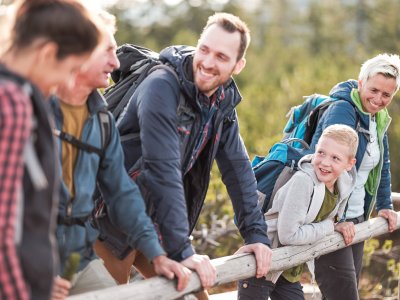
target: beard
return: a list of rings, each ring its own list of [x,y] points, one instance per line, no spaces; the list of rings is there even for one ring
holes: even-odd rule
[[[208,69],[206,73],[214,75],[210,78],[206,78],[200,73],[205,69],[198,65],[194,67],[194,82],[200,92],[201,92],[209,97],[221,86],[228,82],[233,74],[233,69],[223,74],[217,70],[213,69]]]

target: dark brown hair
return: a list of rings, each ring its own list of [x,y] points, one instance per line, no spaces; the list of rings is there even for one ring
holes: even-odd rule
[[[76,0],[24,0],[19,5],[16,12],[15,19],[11,34],[11,38],[10,49],[18,50],[27,48],[34,42],[39,39],[46,41],[53,42],[58,46],[57,58],[62,59],[71,54],[79,55],[94,50],[101,38],[101,33],[97,26],[94,18],[82,4]]]
[[[216,13],[209,17],[206,25],[203,30],[203,34],[206,29],[212,25],[216,24],[220,26],[228,32],[232,33],[236,32],[236,31],[240,33],[240,43],[238,55],[236,60],[238,61],[245,56],[245,53],[250,43],[250,31],[248,27],[245,22],[244,22],[238,17],[231,14],[225,13]]]

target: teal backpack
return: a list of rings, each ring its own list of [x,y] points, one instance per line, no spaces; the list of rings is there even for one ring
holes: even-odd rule
[[[297,172],[299,160],[305,155],[313,152],[310,146],[319,121],[331,103],[341,100],[324,95],[314,94],[306,97],[302,104],[292,107],[287,115],[289,119],[283,131],[284,135],[281,141],[273,145],[266,156],[256,156],[252,162],[253,169],[257,182],[257,187],[259,194],[259,205],[263,213],[267,212],[272,205],[273,199],[277,191]],[[362,132],[360,125],[360,121],[357,119],[356,131]],[[357,112],[355,117],[359,118]]]
[[[304,97],[305,99],[303,103],[299,105],[292,107],[286,116],[290,118],[289,119],[283,131],[284,136],[283,140],[291,138],[301,139],[309,145],[311,144],[312,138],[314,134],[318,124],[319,120],[330,104],[338,100],[325,95],[313,94],[313,95]],[[302,148],[302,144],[298,142],[295,142],[291,145],[296,148]]]

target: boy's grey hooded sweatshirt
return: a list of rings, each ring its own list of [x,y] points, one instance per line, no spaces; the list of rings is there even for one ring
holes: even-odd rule
[[[326,236],[334,233],[334,218],[337,214],[340,219],[344,212],[347,201],[354,187],[356,178],[356,170],[354,166],[349,172],[343,172],[337,181],[339,193],[339,199],[334,209],[325,220],[317,223],[312,223],[315,219],[322,205],[325,195],[325,184],[319,181],[315,173],[311,161],[314,154],[310,154],[303,157],[299,162],[299,169],[287,183],[278,190],[273,201],[272,206],[265,214],[266,221],[268,226],[268,236],[272,243],[272,248],[276,248],[279,245],[301,245],[314,243]],[[310,272],[313,272],[313,264],[308,264]]]

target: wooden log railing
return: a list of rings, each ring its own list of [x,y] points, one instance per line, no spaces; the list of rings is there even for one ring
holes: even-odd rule
[[[181,292],[177,292],[175,288],[176,282],[160,277],[153,278],[133,283],[68,297],[69,300],[100,300],[104,299],[122,300],[133,299],[137,300],[160,299],[175,299],[179,297],[193,292],[199,290],[201,286],[199,278],[196,273],[192,273],[189,283],[185,290]],[[346,247],[341,234],[335,232],[314,244],[299,246],[289,246],[273,249],[271,272],[284,270],[310,260],[318,256]],[[255,276],[256,264],[253,254],[243,254],[224,257],[212,260],[212,262],[217,270],[217,279],[215,285],[219,285],[230,282]],[[373,237],[387,233],[388,231],[387,221],[381,217],[377,217],[356,225],[356,234],[353,243],[357,243]],[[400,229],[400,212],[397,212],[397,229]]]
[[[400,203],[400,193],[391,192],[393,193],[391,194],[392,196],[393,203],[398,204],[396,203]]]

